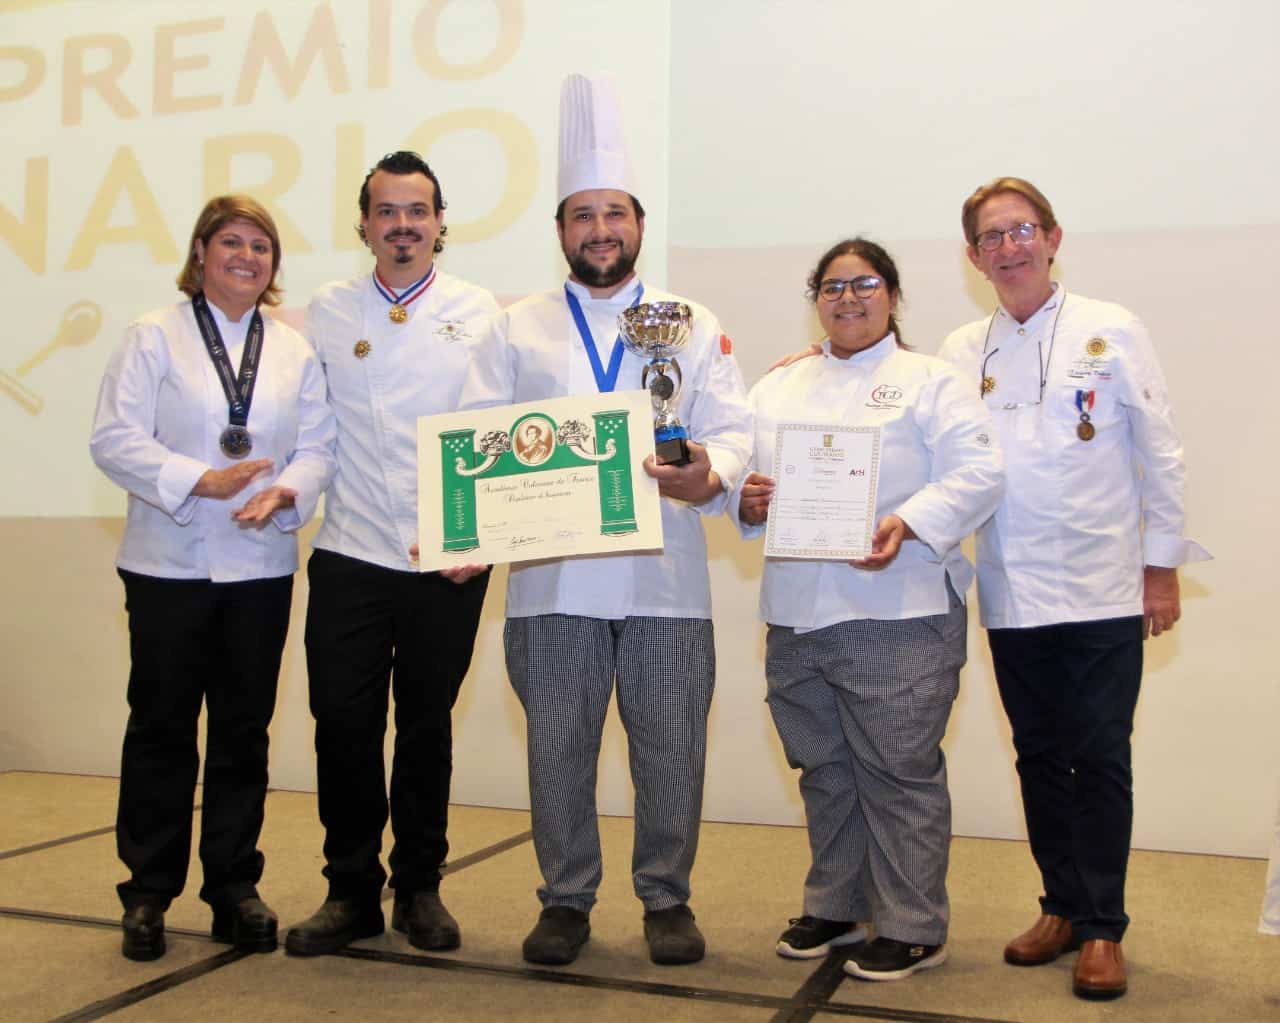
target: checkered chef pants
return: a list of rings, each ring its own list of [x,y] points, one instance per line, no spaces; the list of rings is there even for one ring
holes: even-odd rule
[[[951,817],[944,755],[940,747],[966,656],[966,610],[953,594],[949,613],[904,620],[851,620],[799,635],[789,627],[769,626],[767,641],[767,700],[790,765],[799,769],[813,862],[805,882],[803,913],[832,920],[874,920],[881,935],[910,943],[944,944],[950,915],[946,889]]]
[[[544,906],[563,905],[590,912],[603,873],[596,805],[597,763],[604,721],[616,678],[619,714],[627,734],[631,774],[635,792],[635,828],[632,865],[635,892],[647,910],[662,910],[689,901],[689,880],[698,841],[706,750],[706,721],[713,692],[715,660],[712,621],[702,619],[635,617],[615,620],[554,614],[509,619],[504,630],[508,674],[527,715],[528,760],[534,843],[544,882],[537,893]]]

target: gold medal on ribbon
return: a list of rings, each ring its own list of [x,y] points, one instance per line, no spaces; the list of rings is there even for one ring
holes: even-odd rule
[[[984,396],[993,392],[996,386],[996,382],[994,378],[990,376],[983,376],[981,384],[981,395]]]
[[[1096,433],[1096,429],[1092,423],[1086,420],[1082,420],[1078,425],[1076,431],[1078,438],[1082,441],[1089,441],[1093,439]]]
[[[371,351],[371,345],[369,341],[362,339],[354,344],[353,353],[357,359],[363,359],[368,356]]]
[[[400,324],[405,322],[408,317],[407,309],[402,304],[396,303],[391,306],[388,313],[389,319],[394,323]]]

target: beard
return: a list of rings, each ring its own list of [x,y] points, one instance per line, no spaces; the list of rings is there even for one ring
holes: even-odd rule
[[[413,261],[413,256],[410,250],[410,243],[419,243],[423,241],[423,236],[417,232],[403,229],[392,232],[385,236],[383,240],[394,247],[394,260],[398,263],[408,263]]]
[[[600,288],[609,288],[622,282],[632,274],[639,252],[638,246],[634,251],[629,251],[624,243],[619,243],[618,254],[611,263],[601,266],[588,260],[584,252],[585,245],[575,253],[564,252],[574,277],[589,287]]]

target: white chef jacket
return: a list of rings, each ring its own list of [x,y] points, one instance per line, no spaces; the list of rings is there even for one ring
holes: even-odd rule
[[[769,373],[752,388],[749,396],[756,421],[753,468],[773,478],[776,428],[780,422],[880,427],[880,449],[875,521],[895,513],[911,527],[920,541],[904,541],[896,558],[882,570],[861,569],[842,561],[766,558],[760,596],[760,615],[765,622],[807,631],[854,619],[905,619],[948,612],[947,579],[961,596],[972,582],[973,569],[958,548],[959,542],[988,518],[998,505],[1004,490],[1002,456],[992,437],[990,418],[972,386],[951,367],[938,359],[900,349],[892,332],[876,344],[843,360],[830,354],[830,341],[823,341],[824,354]],[[768,526],[747,526],[738,519],[741,482],[729,500],[729,514],[745,537],[759,536]]]
[[[1278,811],[1264,890],[1262,909],[1258,928],[1260,933],[1272,935],[1280,935],[1280,811]]]
[[[132,323],[107,366],[99,395],[89,450],[95,462],[108,477],[128,492],[126,528],[116,564],[123,569],[152,577],[230,582],[290,575],[298,568],[297,541],[291,533],[313,516],[319,496],[334,473],[335,423],[326,401],[323,374],[312,350],[294,330],[264,313],[264,340],[247,426],[254,442],[249,459],[272,458],[274,468],[229,500],[190,495],[203,472],[235,464],[220,451],[219,437],[229,423],[227,398],[197,326],[190,300],[152,312]],[[277,512],[263,529],[242,527],[230,517],[253,496],[273,484],[297,490],[294,506]],[[210,307],[234,371],[238,370],[252,311],[233,324],[213,302]]]
[[[959,329],[947,338],[938,355],[953,363],[976,391],[985,375],[995,387],[984,397],[1007,461],[1007,492],[1004,502],[978,536],[978,578],[982,623],[989,628],[1031,627],[1142,614],[1143,565],[1170,567],[1210,557],[1198,544],[1183,537],[1184,462],[1164,378],[1144,325],[1121,306],[1076,296],[1057,284],[1053,295],[1022,325],[1004,309]],[[1077,436],[1082,414],[1076,402],[1092,393],[1092,440]]]
[[[408,319],[400,325],[389,320],[390,303],[375,289],[370,271],[320,288],[307,308],[305,331],[324,367],[329,399],[338,421],[337,472],[327,496],[323,522],[313,546],[388,568],[404,571],[416,570],[407,550],[417,541],[417,417],[453,411],[477,325],[500,308],[490,292],[439,271],[427,292],[407,307]],[[369,344],[367,355],[358,358],[354,348],[360,340]]]
[[[610,619],[634,616],[711,618],[711,602],[705,540],[699,516],[721,513],[727,492],[743,473],[751,445],[750,414],[740,371],[715,316],[704,307],[667,293],[645,288],[641,302],[683,301],[693,309],[693,330],[687,346],[676,356],[683,373],[683,385],[676,399],[676,412],[693,440],[705,446],[726,490],[699,506],[662,497],[663,551],[559,558],[510,566],[506,613],[509,618],[555,613]],[[597,384],[562,288],[523,299],[496,316],[481,335],[462,390],[461,408],[477,408],[597,392]],[[617,336],[617,315],[634,302],[641,285],[637,278],[609,299],[594,299],[585,287],[568,281],[580,303],[605,367]],[[627,352],[623,356],[616,387],[620,390],[639,388],[646,359]]]

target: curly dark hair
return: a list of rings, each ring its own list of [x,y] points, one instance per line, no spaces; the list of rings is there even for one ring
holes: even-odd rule
[[[365,178],[359,194],[359,208],[362,220],[367,219],[370,206],[369,180],[380,170],[399,175],[424,174],[434,186],[434,209],[437,216],[448,206],[443,199],[440,183],[436,175],[422,157],[417,152],[400,150],[387,154],[370,169]],[[443,251],[448,226],[442,225],[432,251],[437,254]],[[368,246],[366,234],[362,223],[357,223],[356,231],[361,241]]]

